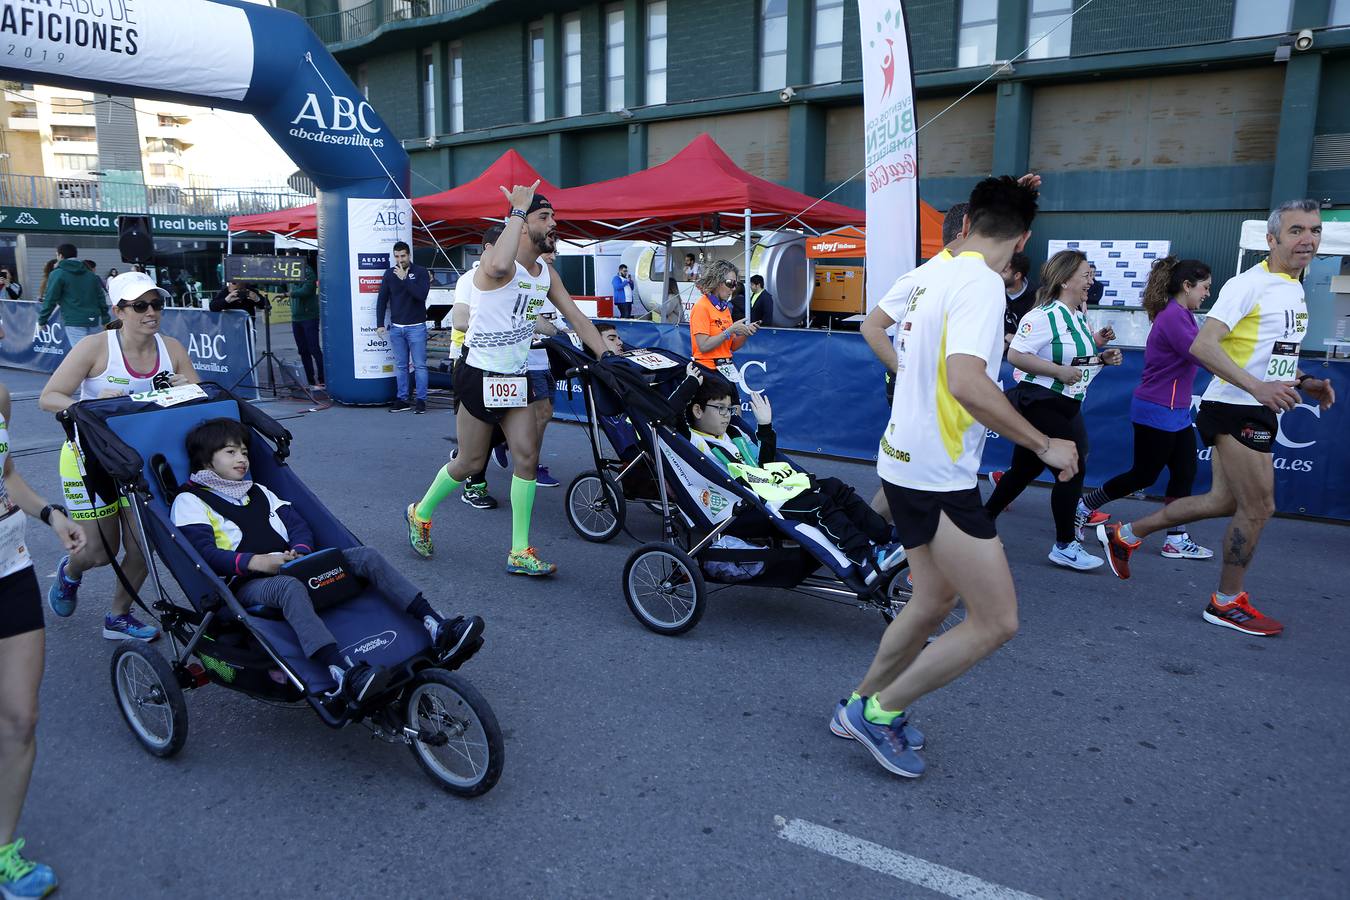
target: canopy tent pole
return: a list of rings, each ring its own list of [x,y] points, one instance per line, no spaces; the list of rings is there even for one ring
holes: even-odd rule
[[[673,233],[667,233],[665,248],[665,259],[659,297],[659,313],[662,322],[666,322],[666,314],[665,307],[669,300],[669,283],[671,276],[673,260],[672,256],[673,250],[672,245]],[[683,310],[681,305],[680,314],[680,319],[683,320]]]
[[[751,258],[751,222],[752,212],[750,208],[744,208],[744,268],[742,272],[742,285],[746,300],[745,307],[746,319],[747,323],[750,318],[750,292],[749,285]]]

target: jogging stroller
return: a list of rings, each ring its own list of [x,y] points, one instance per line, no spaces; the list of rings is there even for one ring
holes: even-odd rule
[[[318,547],[349,548],[360,543],[285,464],[293,436],[280,424],[220,386],[209,383],[76,404],[57,416],[70,439],[79,443],[87,463],[86,480],[106,478],[132,512],[156,594],[146,611],[158,620],[174,651],[169,661],[148,644],[123,642],[111,658],[112,687],[121,713],[138,741],[152,755],[169,758],[181,749],[189,732],[185,695],[212,682],[269,702],[307,703],[325,724],[335,728],[361,722],[385,742],[406,744],[425,773],[449,793],[475,797],[493,788],[503,766],[503,738],[490,705],[466,679],[445,668],[454,661],[440,659],[420,621],[386,603],[367,584],[352,598],[319,611],[344,656],[389,670],[387,688],[359,706],[324,694],[336,687],[327,669],[304,655],[294,632],[277,610],[244,606],[172,523],[169,506],[189,474],[184,437],[202,421],[222,417],[237,419],[249,428],[251,477],[291,503],[310,525]],[[182,589],[187,605],[171,600],[162,582],[156,555]]]
[[[624,528],[630,499],[653,508],[662,518],[662,540],[643,543],[627,558],[621,582],[629,609],[645,627],[668,636],[693,629],[707,609],[708,584],[779,588],[877,611],[889,622],[912,596],[906,559],[869,586],[859,568],[814,526],[784,517],[697,449],[685,434],[684,411],[670,402],[671,393],[684,379],[689,359],[664,348],[637,349],[598,361],[564,337],[546,340],[555,375],[580,383],[595,468],[581,474],[570,484],[564,501],[569,522],[581,537],[596,542],[609,541]],[[939,630],[951,628],[964,617],[958,607]],[[731,421],[746,432],[754,433],[738,415]],[[704,378],[723,378],[717,371],[704,368]],[[792,462],[780,451],[777,458]]]

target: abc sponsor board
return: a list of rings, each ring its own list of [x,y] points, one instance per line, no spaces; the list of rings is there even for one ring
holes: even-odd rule
[[[1077,250],[1085,254],[1097,271],[1097,279],[1102,285],[1103,291],[1099,306],[1141,306],[1143,293],[1152,265],[1157,259],[1164,258],[1170,253],[1170,240],[1052,240],[1047,242],[1047,258],[1063,250]]]
[[[388,339],[378,336],[375,312],[383,273],[391,264],[394,243],[401,241],[411,244],[411,202],[401,199],[348,199],[348,248],[352,293],[351,306],[354,374],[357,379],[387,378],[393,374],[393,355]]]

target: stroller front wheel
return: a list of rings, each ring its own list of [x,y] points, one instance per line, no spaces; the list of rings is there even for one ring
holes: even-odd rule
[[[624,497],[614,480],[608,473],[588,471],[580,474],[572,481],[567,490],[565,508],[569,523],[582,539],[592,542],[606,542],[616,536],[624,525],[626,514],[626,505]]]
[[[425,773],[448,792],[465,797],[479,796],[490,790],[500,778],[504,760],[503,737],[494,713],[485,698],[466,679],[445,670],[433,668],[419,672],[407,690],[405,705],[405,722],[418,735],[410,743],[411,751]]]
[[[909,584],[909,567],[907,563],[893,572],[887,584],[881,613],[887,624],[891,623],[913,596],[912,589]],[[929,642],[964,621],[965,611],[962,602],[958,597],[956,604],[928,638]]]
[[[648,629],[667,636],[681,634],[693,628],[701,618],[707,606],[706,585],[698,565],[684,552],[671,544],[652,542],[640,547],[631,554],[622,573],[625,597],[631,612]]]
[[[175,755],[185,743],[188,732],[187,712],[183,692],[169,663],[156,650],[139,643],[123,643],[113,654],[111,662],[112,687],[124,720],[145,750],[155,756],[165,758]]]

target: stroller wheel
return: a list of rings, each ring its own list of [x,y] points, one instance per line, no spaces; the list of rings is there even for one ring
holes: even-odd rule
[[[418,737],[412,740],[410,749],[425,773],[448,792],[465,797],[479,796],[490,790],[500,778],[504,759],[503,737],[493,711],[484,697],[465,679],[442,669],[432,668],[421,671],[407,688],[404,716],[408,727],[417,731]]]
[[[567,488],[565,508],[569,523],[582,538],[591,542],[605,542],[616,536],[622,528],[625,520],[626,506],[622,493],[609,474],[588,471],[578,475]]]
[[[707,606],[707,593],[704,579],[698,566],[686,553],[671,544],[651,542],[636,549],[625,564],[623,579],[625,598],[632,613],[648,629],[664,635],[677,635],[692,629],[701,618]]]
[[[909,567],[907,563],[895,570],[887,584],[885,597],[881,611],[883,617],[889,625],[913,596],[908,579]],[[965,611],[962,602],[958,597],[956,604],[928,639],[929,642],[964,621]]]
[[[118,647],[112,656],[111,667],[112,686],[121,712],[130,729],[147,752],[158,757],[167,758],[177,753],[185,743],[188,731],[187,712],[183,692],[169,663],[154,649],[142,644],[127,642]]]

